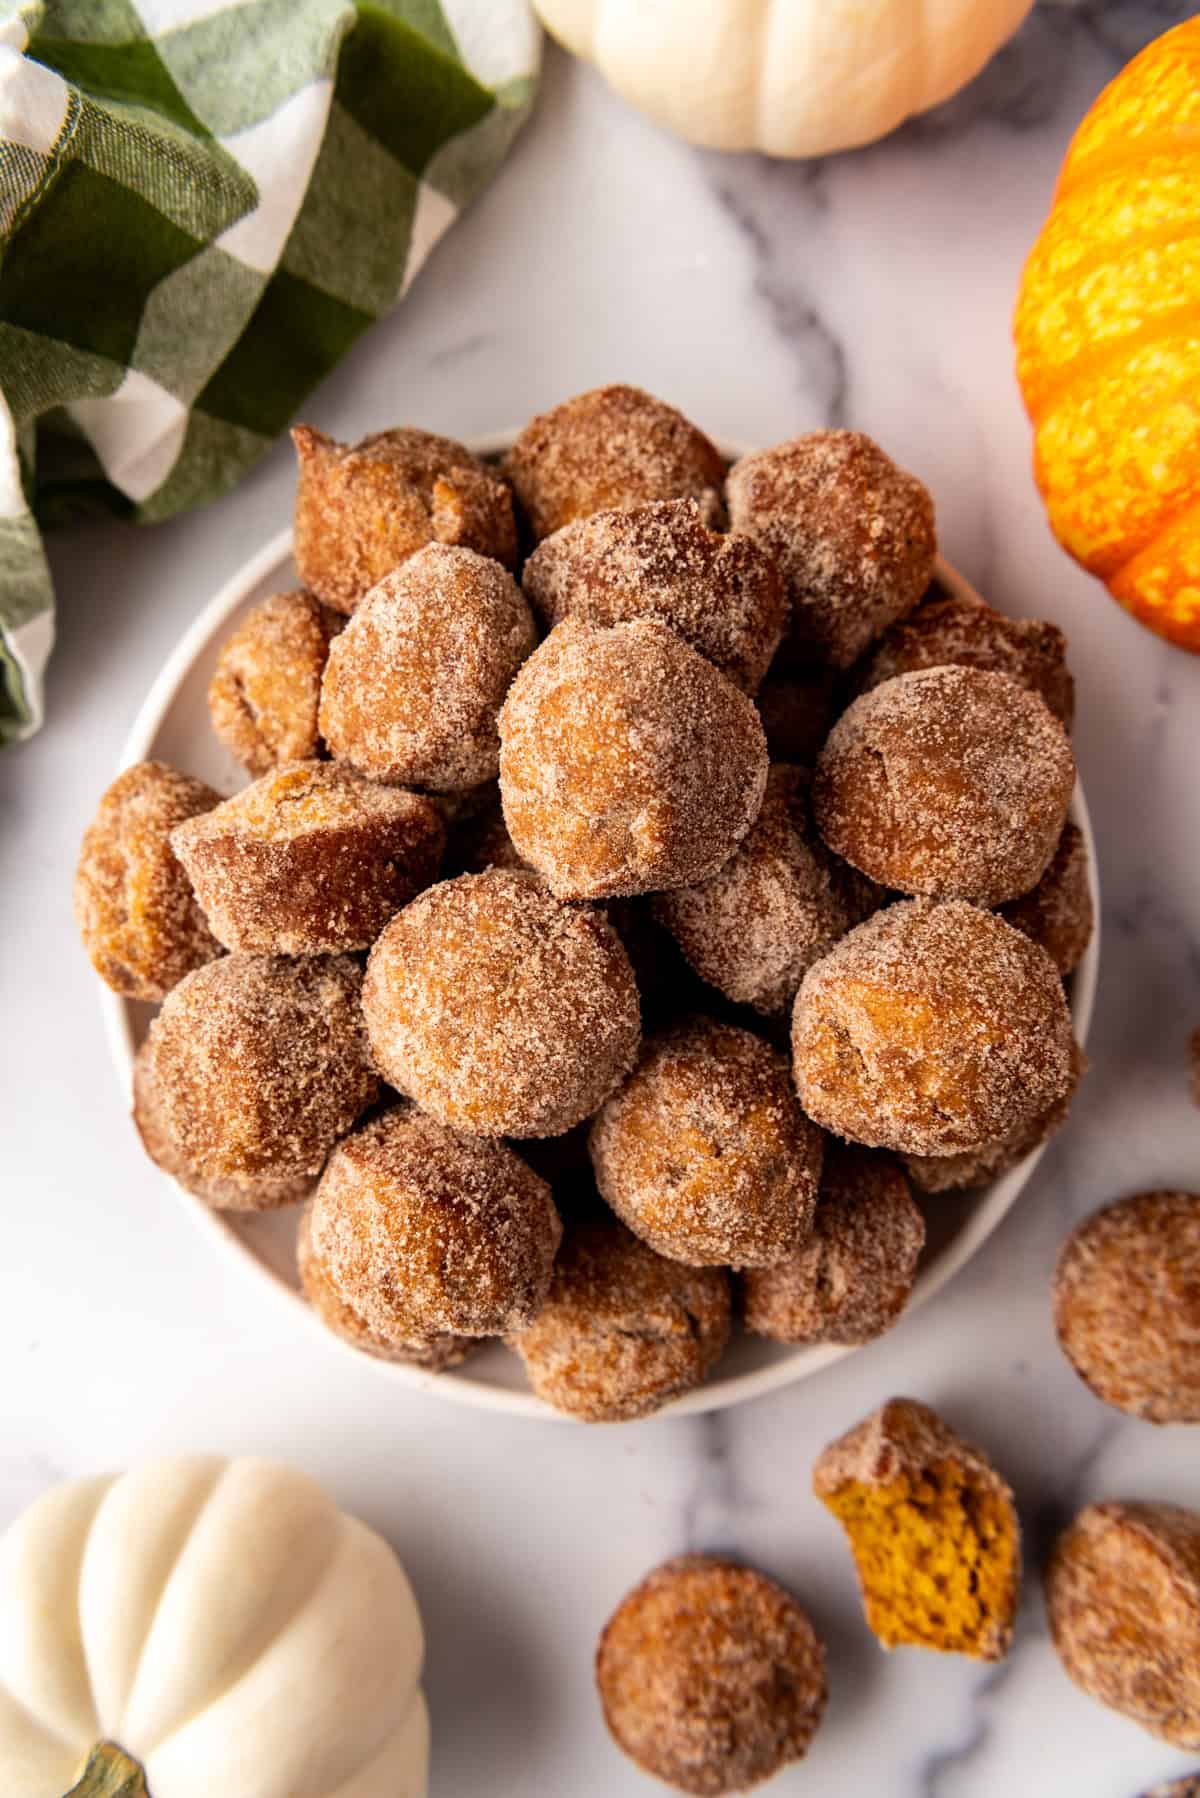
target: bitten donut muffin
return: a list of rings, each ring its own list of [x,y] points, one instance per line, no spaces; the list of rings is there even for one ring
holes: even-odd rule
[[[1036,886],[1026,894],[1000,907],[1000,915],[1045,950],[1064,978],[1080,964],[1090,942],[1095,924],[1085,840],[1077,825],[1067,821],[1052,860]]]
[[[994,915],[964,902],[919,900],[896,903],[855,929],[808,971],[797,998],[792,1030],[794,1076],[802,1105],[827,1130],[864,1144],[917,1156],[975,1151],[1056,1104],[1071,1088],[1073,1045],[1070,1016],[1057,972],[1043,951]]]
[[[619,1748],[646,1772],[687,1794],[712,1795],[744,1793],[805,1756],[822,1718],[827,1698],[824,1649],[807,1615],[791,1595],[761,1573],[725,1558],[697,1554],[680,1556],[655,1569],[626,1596],[601,1633],[596,1660],[596,1678],[606,1723]]]
[[[1108,1502],[1086,1506],[1056,1542],[1045,1576],[1045,1596],[1052,1639],[1068,1676],[1088,1695],[1180,1749],[1200,1752],[1200,1512],[1166,1503]]]
[[[175,829],[171,840],[214,934],[228,949],[297,955],[368,949],[393,914],[435,877],[444,844],[443,824],[431,803],[420,795],[370,782],[336,763],[311,761],[290,764],[271,772],[213,810]]]
[[[562,1230],[548,1186],[505,1144],[448,1129],[414,1108],[403,1105],[357,1128],[336,1147],[322,1176],[310,1211],[310,1249],[340,1296],[371,1333],[394,1349],[431,1335],[495,1335],[523,1327],[535,1317],[545,1299]]]
[[[232,954],[198,969],[173,989],[150,1028],[149,1039],[162,1124],[188,1167],[204,1180],[267,1176],[277,1180],[317,1175],[333,1145],[376,1098],[380,1084],[368,1064],[359,1000],[362,975],[349,957],[287,957]]]
[[[823,667],[775,672],[775,664],[757,692],[756,701],[767,739],[771,760],[811,767],[832,727],[836,713],[833,671]]]
[[[504,467],[534,538],[542,539],[574,520],[605,510],[638,506],[650,502],[690,497],[699,500],[706,523],[721,519],[720,491],[725,463],[712,443],[677,410],[637,388],[615,383],[583,393],[530,420],[513,443]]]
[[[486,1135],[541,1136],[560,1134],[592,1113],[625,1074],[636,1056],[640,1033],[638,994],[627,954],[602,913],[562,905],[529,873],[496,869],[433,886],[395,917],[372,949],[362,995],[374,1060],[386,1079],[444,1123]]]
[[[1003,675],[959,667],[941,667],[898,677],[862,696],[838,719],[817,760],[813,786],[814,817],[826,844],[873,880],[906,893],[969,899],[990,907],[1028,892],[1046,872],[1062,833],[1076,775],[1067,735],[1039,698]]]
[[[298,462],[293,557],[302,582],[313,594],[342,613],[350,613],[375,583],[431,541],[472,550],[511,566],[516,561],[516,532],[509,489],[458,442],[413,428],[399,428],[370,435],[354,445],[343,445],[304,424],[292,431]]]
[[[1153,1423],[1200,1423],[1200,1194],[1152,1190],[1116,1201],[1088,1217],[1069,1235],[1059,1257],[1053,1284],[1054,1318],[1060,1346],[1082,1380],[1107,1404]]]
[[[560,623],[520,671],[500,713],[500,782],[505,819],[515,847],[561,899],[625,896],[689,884],[709,877],[728,859],[757,816],[765,787],[768,757],[761,724],[752,701],[657,619],[641,619],[601,629],[570,618]]]
[[[1044,1111],[1024,1121],[1014,1130],[974,1151],[958,1154],[902,1157],[911,1183],[922,1193],[929,1194],[973,1188],[1000,1178],[1065,1125],[1077,1087],[1088,1067],[1087,1057],[1073,1041],[1070,1085],[1065,1095]]]
[[[905,618],[890,627],[874,649],[860,683],[863,692],[901,675],[932,667],[953,664],[1002,673],[1039,695],[1068,731],[1074,716],[1074,683],[1066,663],[1066,638],[1060,629],[1048,621],[1007,618],[980,601],[946,591],[935,583],[926,599]]]
[[[784,578],[792,608],[788,655],[848,668],[886,627],[913,609],[930,584],[936,552],[933,504],[923,484],[896,466],[871,439],[853,430],[819,431],[740,459],[729,473],[726,490],[732,529],[749,534],[774,558]]]
[[[373,779],[446,791],[472,787],[495,776],[498,762],[497,711],[515,674],[537,639],[530,612],[513,578],[497,563],[466,549],[432,545],[416,553],[372,589],[332,645],[322,684],[319,716],[321,732],[332,755]]]
[[[900,1166],[888,1155],[832,1144],[827,1148],[812,1234],[796,1255],[772,1267],[746,1270],[741,1279],[742,1314],[748,1331],[791,1344],[833,1343],[862,1344],[882,1334],[896,1322],[910,1298],[925,1237],[925,1225]]]
[[[733,1002],[747,1004],[769,1017],[789,1012],[805,971],[874,908],[867,883],[828,852],[810,823],[808,771],[781,763],[770,767],[762,807],[752,827],[724,866],[706,881],[655,897],[654,915],[671,932],[693,970]]]
[[[608,626],[639,617],[658,617],[744,691],[755,692],[781,640],[788,610],[782,583],[772,561],[750,537],[706,529],[698,503],[689,499],[603,512],[572,522],[543,541],[526,562],[522,576],[525,591],[538,614],[551,628],[569,615],[596,626]]]
[[[74,913],[83,944],[97,973],[113,991],[132,999],[160,1001],[185,975],[222,953],[194,897],[188,877],[170,846],[170,834],[177,825],[219,804],[220,795],[206,785],[156,761],[144,761],[124,771],[106,790],[84,835],[75,876]]]
[[[297,1240],[297,1261],[302,1291],[311,1308],[330,1332],[372,1358],[415,1365],[432,1372],[441,1372],[461,1364],[477,1343],[472,1339],[448,1333],[419,1335],[393,1341],[372,1331],[341,1295],[324,1264],[312,1249],[310,1212],[306,1209],[301,1218]]]
[[[811,1231],[823,1151],[823,1138],[794,1099],[785,1058],[750,1031],[701,1018],[688,1020],[647,1043],[634,1074],[604,1105],[591,1129],[590,1150],[599,1190],[612,1209],[643,1240],[660,1253],[690,1265],[769,1266],[796,1253]]]
[[[597,1203],[569,1220],[547,1300],[532,1323],[509,1339],[538,1398],[559,1410],[591,1423],[642,1418],[702,1383],[725,1349],[730,1335],[730,1282],[724,1269],[686,1267],[656,1254]]]
[[[253,608],[222,646],[208,692],[208,707],[213,728],[220,741],[252,775],[260,775],[282,763],[313,758],[320,753],[318,710],[320,688],[330,642],[344,620],[304,591],[274,594]]]

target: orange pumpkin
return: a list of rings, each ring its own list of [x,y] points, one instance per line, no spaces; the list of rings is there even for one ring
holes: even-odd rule
[[[1200,18],[1192,18],[1147,46],[1101,94],[1070,143],[1049,216],[1024,270],[1014,324],[1019,382],[1035,429],[1034,471],[1056,537],[1081,564],[1106,582],[1113,595],[1150,629],[1200,654]]]

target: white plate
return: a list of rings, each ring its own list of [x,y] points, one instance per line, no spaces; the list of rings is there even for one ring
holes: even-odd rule
[[[248,608],[268,594],[297,585],[291,558],[291,531],[283,530],[242,568],[199,616],[170,655],[148,693],[124,747],[122,768],[151,756],[181,768],[229,794],[246,783],[246,775],[214,738],[207,713],[206,691],[221,643]],[[437,1375],[363,1356],[326,1330],[302,1298],[295,1270],[296,1209],[261,1215],[217,1213],[177,1186],[183,1204],[222,1248],[251,1263],[269,1288],[295,1309],[336,1353],[352,1355],[367,1376],[435,1393],[455,1402],[527,1417],[560,1418],[527,1389],[518,1359],[498,1345],[487,1344],[461,1368]],[[1006,1215],[1032,1174],[1043,1151],[1039,1148],[999,1180],[970,1194],[942,1195],[925,1207],[930,1237],[909,1309],[926,1304],[973,1255]],[[678,1415],[728,1407],[815,1373],[854,1350],[838,1346],[794,1348],[738,1334],[711,1380],[664,1408]],[[102,1001],[113,1058],[128,1090],[134,1057],[153,1010],[102,990]],[[1095,995],[1099,958],[1098,930],[1069,987],[1076,1038],[1085,1043]],[[1085,836],[1092,893],[1098,921],[1099,899],[1093,837],[1082,786],[1077,786],[1071,814]],[[939,560],[938,577],[951,591],[977,598],[967,581]],[[476,454],[491,455],[508,446],[510,433],[473,443]],[[742,451],[726,445],[730,457]]]

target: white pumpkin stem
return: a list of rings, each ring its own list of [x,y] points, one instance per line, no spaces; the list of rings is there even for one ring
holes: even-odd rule
[[[79,1779],[64,1798],[149,1798],[144,1772],[140,1766],[113,1743],[100,1743],[90,1753]]]

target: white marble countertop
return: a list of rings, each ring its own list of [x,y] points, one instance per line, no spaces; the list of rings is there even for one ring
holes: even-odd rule
[[[608,1745],[591,1686],[593,1638],[615,1601],[655,1560],[693,1545],[749,1557],[801,1594],[830,1646],[831,1709],[808,1761],[780,1778],[773,1794],[1125,1798],[1194,1764],[1077,1694],[1056,1665],[1031,1577],[1011,1658],[996,1670],[908,1651],[885,1657],[864,1629],[841,1533],[809,1494],[810,1465],[823,1443],[893,1392],[923,1396],[987,1446],[1018,1490],[1032,1568],[1060,1519],[1088,1498],[1147,1494],[1200,1505],[1200,1435],[1125,1421],[1086,1394],[1054,1348],[1046,1291],[1055,1250],[1070,1221],[1103,1200],[1143,1186],[1196,1184],[1200,1120],[1188,1101],[1184,1039],[1200,1018],[1200,664],[1139,630],[1051,542],[1029,475],[1029,437],[1011,373],[1008,321],[1016,281],[1073,124],[1121,59],[1193,7],[1089,1],[1039,10],[1011,49],[965,97],[877,149],[807,167],[695,154],[621,108],[590,75],[551,55],[539,113],[495,186],[438,251],[400,312],[361,344],[310,405],[313,421],[346,437],[404,419],[462,435],[493,430],[603,379],[634,380],[679,404],[713,434],[765,443],[829,421],[865,427],[933,488],[945,552],[1003,609],[1052,617],[1070,632],[1081,699],[1077,745],[1099,840],[1107,940],[1088,1079],[1073,1118],[1005,1225],[947,1292],[885,1339],[809,1383],[719,1416],[590,1429],[493,1418],[411,1394],[325,1345],[201,1232],[134,1144],[102,1035],[94,985],[70,923],[70,879],[78,838],[152,675],[195,610],[288,515],[292,470],[282,445],[238,492],[207,513],[139,533],[94,527],[54,545],[62,624],[43,735],[0,758],[0,1186],[0,1525],[53,1479],[183,1447],[266,1452],[310,1468],[397,1544],[412,1570],[428,1623],[437,1798],[632,1798],[655,1789]]]

